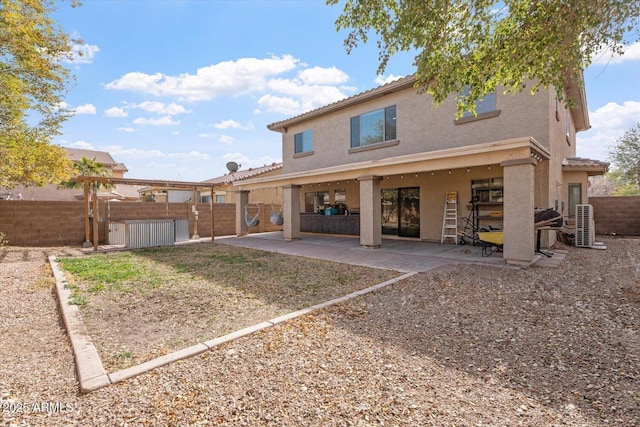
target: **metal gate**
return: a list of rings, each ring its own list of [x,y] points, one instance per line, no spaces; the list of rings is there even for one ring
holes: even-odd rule
[[[169,246],[178,241],[185,241],[189,240],[189,224],[188,219],[158,219],[154,220],[126,220],[119,222],[108,222],[107,243],[111,245],[123,245],[127,248],[138,248],[162,246]]]

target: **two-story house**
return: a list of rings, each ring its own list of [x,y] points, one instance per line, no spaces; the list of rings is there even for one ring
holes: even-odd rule
[[[239,182],[239,204],[247,201],[246,192],[267,187],[282,187],[284,199],[284,239],[298,239],[307,214],[321,212],[346,214],[344,221],[353,220],[348,214],[359,214],[356,221],[361,247],[377,248],[382,245],[382,237],[410,238],[428,241],[441,241],[446,193],[456,192],[459,219],[465,218],[475,202],[485,210],[476,216],[504,232],[503,258],[509,263],[529,265],[535,258],[534,208],[553,208],[568,217],[577,203],[586,203],[588,176],[605,173],[608,163],[576,158],[576,133],[590,128],[585,92],[582,83],[568,80],[563,91],[576,105],[567,109],[558,101],[554,90],[540,90],[536,93],[503,94],[500,88],[477,103],[477,114],[455,119],[455,96],[451,96],[442,106],[434,107],[430,96],[417,93],[414,76],[409,76],[306,113],[268,125],[268,129],[282,133],[283,169],[280,176],[251,179]],[[544,236],[552,244],[555,235]]]

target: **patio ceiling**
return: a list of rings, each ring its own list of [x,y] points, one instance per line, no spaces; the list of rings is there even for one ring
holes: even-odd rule
[[[234,187],[240,190],[250,190],[268,187],[275,187],[289,184],[298,185],[309,184],[329,180],[347,180],[369,175],[391,175],[478,166],[490,164],[497,164],[503,161],[528,157],[533,157],[539,160],[549,159],[550,155],[549,151],[534,139],[529,137],[521,138],[422,153],[405,155],[376,160],[333,166],[314,170],[297,172],[268,177],[249,179],[234,183]]]

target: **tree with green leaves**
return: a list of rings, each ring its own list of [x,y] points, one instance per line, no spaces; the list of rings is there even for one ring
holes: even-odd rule
[[[61,107],[66,88],[72,78],[62,62],[66,58],[71,59],[73,54],[72,41],[58,24],[50,16],[57,8],[56,0],[0,0],[0,172],[0,186],[11,188],[17,185],[34,185],[41,186],[48,183],[55,183],[68,178],[73,171],[72,164],[67,158],[63,149],[51,144],[51,139],[58,134],[61,125],[69,116],[69,112]],[[72,0],[72,5],[76,6],[79,2]]]
[[[540,87],[554,87],[559,98],[571,106],[571,99],[565,99],[562,91],[563,83],[580,75],[596,54],[622,54],[626,37],[635,30],[637,39],[640,16],[640,0],[462,0],[440,1],[414,0],[347,0],[335,24],[338,30],[350,30],[344,43],[348,53],[375,34],[379,52],[378,74],[383,74],[391,57],[398,52],[416,52],[414,64],[419,89],[432,95],[435,104],[440,104],[452,93],[459,94],[457,115],[461,116],[467,111],[475,111],[475,101],[501,85],[510,94],[528,89],[532,94]],[[326,0],[329,5],[339,4],[340,0]]]
[[[77,177],[82,176],[107,177],[111,177],[111,172],[105,167],[103,163],[96,161],[96,158],[90,159],[83,156],[80,162],[74,163],[74,171],[73,175]],[[73,181],[64,181],[58,186],[62,188],[83,188],[84,184],[83,182]],[[111,184],[97,183],[97,185],[91,182],[90,189],[109,188],[113,187]]]
[[[617,139],[616,144],[612,147],[609,155],[610,159],[615,165],[615,169],[610,173],[610,177],[615,180],[617,184],[616,195],[640,195],[640,121],[636,125],[626,131],[621,137]]]

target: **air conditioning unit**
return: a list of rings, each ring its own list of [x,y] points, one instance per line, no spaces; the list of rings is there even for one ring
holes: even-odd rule
[[[591,247],[594,245],[595,235],[595,225],[593,217],[593,207],[589,204],[578,204],[576,207],[576,224],[575,247]]]

